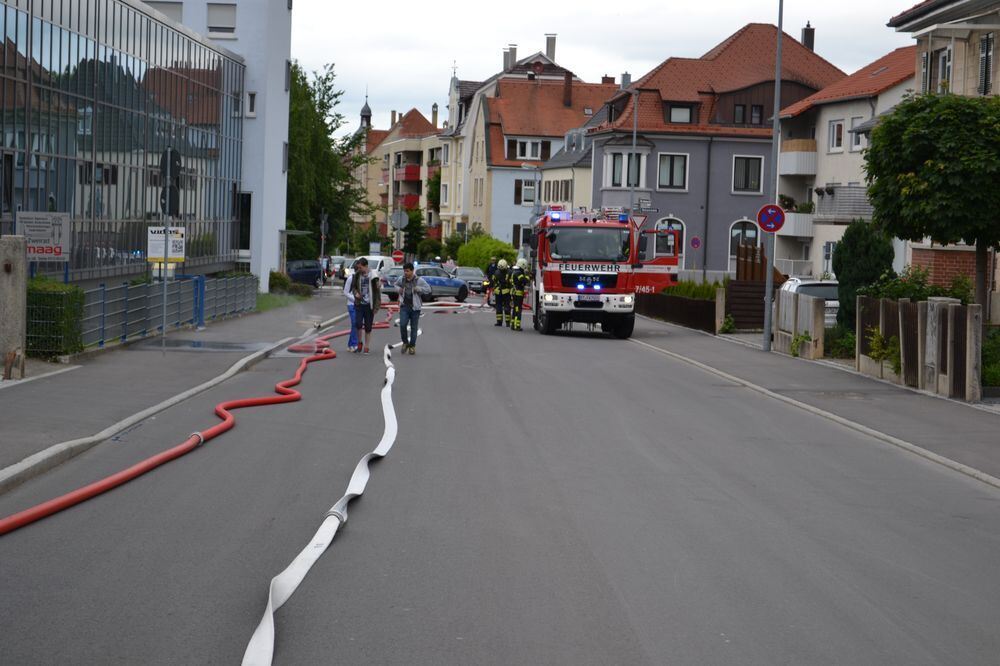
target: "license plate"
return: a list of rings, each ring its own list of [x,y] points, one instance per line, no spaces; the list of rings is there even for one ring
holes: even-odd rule
[[[582,301],[599,302],[601,301],[601,295],[597,294],[578,294],[578,301]]]

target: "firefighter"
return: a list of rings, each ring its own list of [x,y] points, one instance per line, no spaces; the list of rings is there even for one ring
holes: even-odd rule
[[[484,287],[484,299],[486,304],[491,305],[490,300],[493,290],[493,278],[497,270],[497,260],[496,256],[491,256],[490,261],[485,274]]]
[[[531,278],[528,272],[528,263],[526,259],[522,257],[516,262],[516,266],[511,273],[510,280],[510,315],[511,321],[510,326],[513,331],[522,331],[522,311],[525,292],[530,284]]]
[[[497,268],[490,280],[495,303],[496,319],[496,326],[510,325],[509,318],[509,302],[510,286],[509,281],[510,277],[509,266],[505,259],[500,259],[497,264]]]

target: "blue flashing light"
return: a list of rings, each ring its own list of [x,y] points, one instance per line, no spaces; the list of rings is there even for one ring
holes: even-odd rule
[[[559,221],[561,218],[561,214],[558,212],[552,212],[551,215],[551,219],[554,221]]]
[[[600,291],[602,287],[601,286],[600,284],[594,284],[593,287],[596,291]]]
[[[576,285],[578,290],[583,290],[585,289],[585,285],[583,283],[580,283]]]
[[[627,222],[628,220],[628,215],[623,213],[624,214],[619,214],[618,219],[619,222]]]

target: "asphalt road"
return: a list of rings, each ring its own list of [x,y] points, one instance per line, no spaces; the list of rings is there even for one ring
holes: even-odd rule
[[[785,404],[779,403],[628,342],[587,334],[547,337],[498,329],[486,314],[425,314],[417,356],[394,357],[398,369],[394,395],[401,433],[389,457],[375,465],[365,497],[351,506],[350,521],[277,617],[276,664],[996,664],[1000,649],[1000,492]],[[237,429],[189,455],[109,494],[0,539],[0,664],[237,664],[266,602],[268,582],[306,545],[327,509],[343,492],[354,465],[383,432],[378,396],[384,373],[380,358],[343,355],[306,373],[303,402],[238,413]],[[0,498],[3,516],[126,465],[212,423],[211,405],[224,398],[262,394],[294,370],[295,360],[276,357]],[[376,332],[379,342],[397,340],[394,332]],[[646,326],[641,335],[670,335]]]

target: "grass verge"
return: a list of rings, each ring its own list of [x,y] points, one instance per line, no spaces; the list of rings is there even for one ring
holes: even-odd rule
[[[308,300],[308,297],[298,296],[280,293],[258,293],[256,307],[256,312],[265,312],[274,309],[287,306],[297,302]]]

